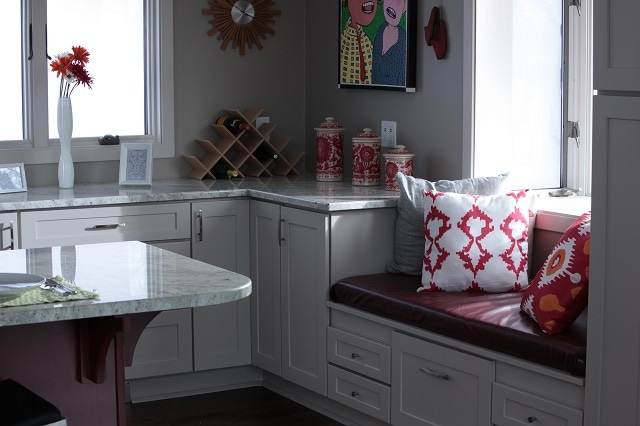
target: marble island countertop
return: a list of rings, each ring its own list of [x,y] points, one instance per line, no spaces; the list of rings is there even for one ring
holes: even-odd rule
[[[28,187],[28,192],[0,194],[0,211],[16,211],[55,208],[78,207],[173,201],[181,201],[236,197],[248,197],[281,203],[297,207],[329,212],[334,211],[374,208],[396,207],[398,192],[386,191],[384,185],[372,186],[353,186],[350,181],[338,182],[317,182],[314,175],[298,176],[212,180],[173,179],[152,181],[152,187],[126,187],[113,183],[77,184],[71,190],[63,190],[55,186]]]
[[[100,296],[96,299],[0,308],[0,327],[5,326],[99,317],[213,305],[238,300],[251,294],[251,282],[249,278],[208,264],[139,242],[132,241],[111,243],[18,250],[0,252],[0,263],[4,272],[17,272],[41,275],[47,277],[58,275],[74,280],[76,285],[85,290],[92,291]]]

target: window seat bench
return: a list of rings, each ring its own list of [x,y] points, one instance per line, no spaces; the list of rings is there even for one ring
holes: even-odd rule
[[[533,423],[557,426],[583,426],[587,315],[586,310],[569,329],[554,335],[545,335],[533,320],[519,311],[522,293],[418,292],[422,277],[387,273],[377,273],[341,278],[330,287],[329,313],[330,321],[327,336],[328,397],[371,418],[364,423],[374,425],[489,425],[508,426]]]
[[[421,286],[420,277],[398,274],[383,273],[343,278],[331,287],[331,300],[377,315],[418,327],[462,341],[518,357],[530,361],[566,371],[573,375],[584,376],[586,357],[586,329],[587,319],[586,310],[570,328],[564,332],[553,335],[545,335],[533,320],[520,311],[521,293],[415,292]]]

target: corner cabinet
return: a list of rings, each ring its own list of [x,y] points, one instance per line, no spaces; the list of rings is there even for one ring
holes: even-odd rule
[[[252,364],[292,382],[326,396],[327,371],[326,356],[326,327],[328,323],[328,310],[325,305],[330,285],[329,250],[329,215],[252,200],[250,204],[251,258],[251,278],[254,285],[251,299],[252,323]]]
[[[329,324],[329,313],[326,304],[331,283],[350,275],[383,272],[385,265],[393,257],[393,241],[397,211],[395,207],[373,209],[324,212],[309,211],[268,202],[250,200],[251,259],[251,277],[253,285],[251,300],[252,326],[252,364],[293,383],[327,397],[327,328]]]
[[[0,213],[0,251],[8,250],[12,250],[19,247],[17,240],[17,213]]]
[[[250,272],[249,259],[249,200],[221,200],[192,203],[192,258],[247,276]],[[250,301],[248,297],[238,301],[214,306],[193,308],[194,371],[245,365],[249,365],[251,361]]]

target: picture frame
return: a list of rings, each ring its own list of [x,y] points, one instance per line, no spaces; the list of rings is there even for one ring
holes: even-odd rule
[[[27,184],[24,163],[14,163],[10,164],[0,164],[0,193],[4,193],[23,192],[27,191]]]
[[[339,0],[339,15],[338,88],[374,89],[410,92],[416,92],[417,4],[417,0],[374,0],[373,2],[364,0]]]
[[[152,143],[120,143],[120,159],[119,182],[120,186],[151,186],[152,176],[152,165],[153,161],[152,152]]]

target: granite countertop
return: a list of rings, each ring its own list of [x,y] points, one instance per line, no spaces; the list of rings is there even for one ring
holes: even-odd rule
[[[249,278],[218,267],[139,242],[132,241],[111,243],[6,251],[0,252],[0,262],[3,266],[3,272],[17,272],[41,275],[47,277],[59,275],[75,281],[77,287],[100,294],[97,299],[0,308],[0,326],[6,326],[98,317],[214,305],[234,301],[251,295],[251,282]]]
[[[28,192],[0,194],[0,211],[16,211],[55,208],[95,206],[140,203],[192,200],[238,197],[249,197],[325,212],[374,208],[395,207],[400,193],[386,190],[384,185],[372,186],[353,186],[350,181],[338,182],[317,182],[314,175],[298,176],[210,180],[174,179],[153,181],[151,187],[122,187],[115,183],[87,184],[76,184],[73,189],[63,190],[55,186],[28,187]]]

